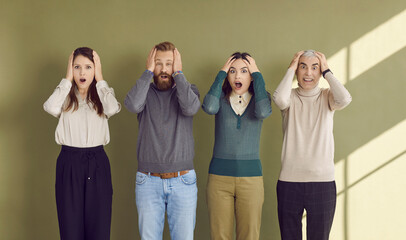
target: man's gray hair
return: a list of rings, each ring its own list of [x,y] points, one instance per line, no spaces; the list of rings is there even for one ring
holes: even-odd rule
[[[305,50],[303,54],[300,56],[305,57],[317,57],[315,53],[315,50]]]

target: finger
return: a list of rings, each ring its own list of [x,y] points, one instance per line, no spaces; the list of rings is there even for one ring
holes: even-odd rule
[[[253,57],[249,56],[247,56],[247,59],[250,65],[254,65],[255,63],[255,59]]]
[[[248,61],[243,59],[244,64],[245,63],[249,70],[250,70],[250,66],[251,66],[249,62]]]
[[[176,47],[173,51],[173,55],[174,61],[176,61],[178,57],[178,55],[176,49]]]
[[[324,54],[320,52],[316,52],[316,55],[319,56],[321,57],[319,58],[325,59],[326,59],[326,58]]]
[[[323,56],[324,54],[322,52],[316,51],[315,53]]]
[[[73,62],[74,51],[73,50],[69,57],[69,62]]]
[[[93,57],[95,61],[99,62],[100,59],[99,56],[96,51],[93,51]]]
[[[148,56],[149,58],[153,57],[156,51],[155,45],[150,51]]]
[[[301,56],[302,54],[303,56],[304,51],[303,50],[298,52],[297,52],[294,57],[295,58],[300,58]]]
[[[235,59],[230,59],[230,60],[227,65],[229,67],[237,60]]]
[[[322,53],[319,52],[315,52],[316,56],[319,58],[320,62],[324,62],[322,63],[326,62],[326,58],[325,57]]]
[[[154,49],[152,51],[152,56],[154,60],[156,55],[157,50],[154,46]]]
[[[175,47],[175,52],[177,56],[178,59],[182,58],[181,57],[181,55],[178,49],[176,48]]]

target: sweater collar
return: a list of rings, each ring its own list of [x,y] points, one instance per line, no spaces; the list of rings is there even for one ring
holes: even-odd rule
[[[152,87],[158,91],[163,92],[169,92],[169,91],[174,89],[176,87],[176,83],[174,83],[172,87],[166,90],[162,90],[158,89],[157,84],[156,86],[155,82],[151,82]]]
[[[296,90],[299,95],[307,97],[315,96],[319,94],[321,90],[322,89],[318,86],[316,86],[316,87],[310,90],[305,90],[300,87],[297,87]]]

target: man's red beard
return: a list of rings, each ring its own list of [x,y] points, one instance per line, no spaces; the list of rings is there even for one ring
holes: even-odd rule
[[[172,77],[172,76],[169,75],[165,73],[161,72],[158,76],[154,76],[154,82],[158,89],[162,91],[164,91],[169,89],[174,85],[174,81]],[[159,78],[162,76],[167,76],[168,79],[164,81]]]

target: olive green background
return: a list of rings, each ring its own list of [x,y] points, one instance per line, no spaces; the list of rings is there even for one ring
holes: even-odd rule
[[[368,0],[316,1],[289,0],[285,1],[212,1],[182,0],[118,1],[58,1],[1,0],[0,13],[0,239],[59,239],[54,190],[56,158],[61,148],[53,141],[57,119],[43,111],[42,105],[65,75],[69,54],[77,47],[88,46],[96,50],[101,58],[104,77],[115,90],[117,99],[122,103],[126,94],[144,70],[147,55],[154,44],[164,41],[172,41],[182,54],[183,70],[188,80],[199,87],[202,101],[217,73],[229,55],[235,51],[247,51],[254,57],[265,79],[267,89],[272,92],[283,77],[294,53],[303,49],[317,49],[329,57],[406,9],[406,2],[402,0],[372,1]],[[402,48],[345,85],[354,98],[349,107],[335,114],[336,161],[342,160],[362,146],[406,119],[404,100],[405,84],[406,49]],[[105,147],[111,163],[114,193],[111,240],[139,239],[135,200],[136,146],[138,127],[136,116],[123,107],[122,111],[109,120],[111,143]],[[395,216],[405,216],[405,208],[390,208],[405,199],[405,176],[385,181],[386,187],[377,189],[380,198],[371,204],[370,213],[361,217],[375,220],[377,227],[351,222],[349,199],[345,197],[343,206],[338,205],[333,231],[340,236],[332,239],[357,239],[359,232],[393,233],[393,225],[397,228],[398,239],[405,235],[404,225],[376,214],[375,208],[386,208]],[[265,185],[265,199],[262,218],[261,239],[280,239],[277,215],[276,184],[280,168],[280,155],[282,144],[281,113],[273,103],[273,114],[264,121],[260,145]],[[198,174],[198,205],[195,238],[199,240],[209,239],[209,228],[205,194],[208,167],[214,140],[214,118],[200,110],[194,119],[195,153],[195,168]],[[387,196],[383,189],[396,187],[399,198]],[[166,227],[164,239],[170,239]],[[383,168],[400,161],[390,161]],[[368,239],[382,239],[373,234]],[[404,164],[397,168],[405,171]]]

